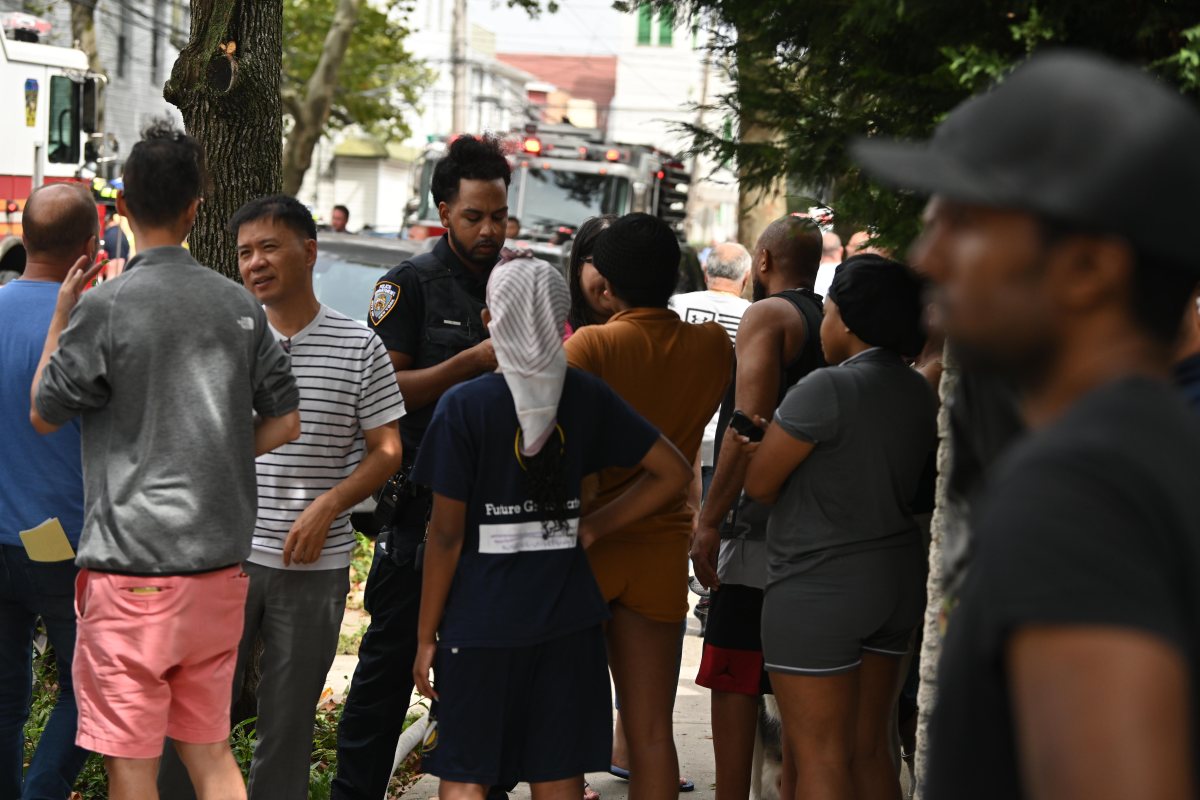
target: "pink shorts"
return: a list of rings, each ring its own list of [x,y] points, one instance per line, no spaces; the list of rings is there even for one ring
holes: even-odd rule
[[[186,743],[204,744],[222,741],[229,737],[232,684],[243,625],[248,578],[238,566],[198,575],[137,577],[80,569],[76,584],[77,636],[72,674],[78,709],[77,745],[88,750],[121,758],[155,758],[162,754],[165,736]]]

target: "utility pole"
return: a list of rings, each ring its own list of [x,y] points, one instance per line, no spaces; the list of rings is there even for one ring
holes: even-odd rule
[[[467,117],[468,70],[467,59],[467,0],[454,0],[452,23],[452,33],[451,54],[453,85],[452,116],[452,134],[460,134],[465,132],[468,124]]]

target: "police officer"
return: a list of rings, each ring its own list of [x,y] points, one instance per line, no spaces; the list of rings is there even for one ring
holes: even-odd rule
[[[434,170],[431,191],[446,233],[430,252],[406,260],[378,281],[371,299],[369,323],[387,347],[408,412],[400,421],[405,469],[412,464],[439,397],[454,385],[495,369],[498,364],[481,319],[488,276],[498,260],[508,218],[507,190],[512,174],[497,139],[464,137],[455,140]],[[371,616],[338,731],[338,773],[332,785],[332,797],[338,800],[378,799],[384,795],[390,777],[395,749],[409,707],[420,597],[419,548],[423,538],[431,498],[425,492],[401,492],[394,519],[380,534],[365,592],[365,606]]]

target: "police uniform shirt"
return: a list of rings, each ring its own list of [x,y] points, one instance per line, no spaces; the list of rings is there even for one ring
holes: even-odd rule
[[[383,276],[376,285],[371,301],[368,319],[370,327],[379,335],[387,350],[418,358],[424,330],[426,313],[425,301],[417,271],[406,260]],[[461,289],[482,304],[485,297],[487,274],[478,276],[463,265],[450,247],[447,236],[443,236],[430,253],[448,268]]]

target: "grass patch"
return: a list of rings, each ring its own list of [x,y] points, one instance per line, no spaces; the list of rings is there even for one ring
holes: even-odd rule
[[[374,542],[361,533],[355,532],[356,541],[352,556],[350,570],[350,591],[347,603],[348,608],[359,610],[363,609],[363,594],[373,558]]]
[[[363,637],[368,627],[369,623],[364,623],[354,632],[349,634],[345,633],[340,634],[337,651],[337,655],[357,655],[359,651]]]
[[[308,800],[329,800],[331,781],[336,774],[337,744],[337,726],[341,718],[343,705],[330,702],[315,710],[313,751],[311,761]],[[33,697],[31,711],[25,730],[23,765],[28,768],[56,699],[59,687],[56,661],[51,647],[43,653],[35,653]],[[73,788],[72,800],[106,800],[108,793],[107,779],[101,756],[93,755],[88,760]],[[237,723],[231,735],[231,747],[244,775],[248,775],[255,741],[254,718]],[[419,777],[419,757],[412,757],[399,768],[390,785],[389,796],[398,799]],[[405,727],[411,724],[425,711],[418,705],[408,716]],[[361,630],[354,636],[361,641]]]

